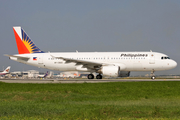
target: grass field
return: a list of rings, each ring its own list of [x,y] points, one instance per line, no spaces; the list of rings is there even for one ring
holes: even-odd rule
[[[81,119],[115,119],[113,120],[120,119],[180,119],[180,82],[171,82],[166,81],[160,82],[156,82],[128,82],[106,83],[94,83],[72,84],[26,84],[8,83],[4,83],[0,82],[0,119],[64,119]]]

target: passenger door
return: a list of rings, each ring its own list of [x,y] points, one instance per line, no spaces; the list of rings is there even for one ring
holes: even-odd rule
[[[155,55],[152,53],[150,53],[149,64],[155,64]]]

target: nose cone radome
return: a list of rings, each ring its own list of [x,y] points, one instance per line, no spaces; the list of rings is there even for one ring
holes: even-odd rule
[[[177,64],[176,61],[172,60],[170,64],[171,67],[174,68],[178,65]]]

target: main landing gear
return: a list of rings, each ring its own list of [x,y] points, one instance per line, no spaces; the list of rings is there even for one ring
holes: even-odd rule
[[[152,70],[151,73],[151,79],[154,80],[155,80],[156,76],[155,78],[154,70]]]
[[[93,74],[89,74],[87,77],[89,78],[87,79],[94,79],[94,75]]]
[[[94,75],[92,74],[90,74],[86,77],[89,79],[94,79]],[[96,79],[102,79],[102,75],[98,74],[96,77]]]
[[[100,74],[96,76],[96,79],[102,79],[102,74],[101,76]]]

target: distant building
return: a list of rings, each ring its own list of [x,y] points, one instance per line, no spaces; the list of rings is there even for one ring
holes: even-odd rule
[[[39,71],[35,70],[30,70],[26,71],[19,71],[11,72],[11,77],[14,78],[38,78],[38,75],[42,75],[43,74],[44,75],[46,73],[40,73]],[[46,78],[53,78],[53,74],[55,74],[51,71],[50,71],[47,76]]]
[[[29,70],[27,71],[19,71],[11,72],[12,77],[16,77],[29,78],[37,78],[38,74],[39,76],[39,71],[33,70]]]

